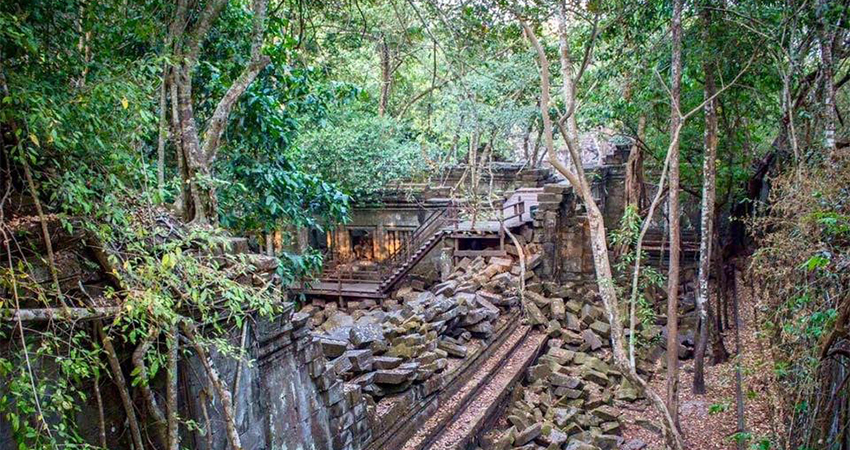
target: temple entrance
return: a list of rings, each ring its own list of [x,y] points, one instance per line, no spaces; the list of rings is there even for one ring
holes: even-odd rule
[[[373,230],[359,228],[357,229],[349,229],[349,234],[352,251],[355,259],[360,260],[374,260],[374,235]]]

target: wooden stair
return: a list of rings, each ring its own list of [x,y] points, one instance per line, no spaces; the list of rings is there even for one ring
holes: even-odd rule
[[[448,229],[440,229],[423,242],[403,263],[393,269],[388,278],[384,279],[379,285],[382,292],[387,292],[413,268],[419,263],[426,254],[432,250],[437,243],[441,241],[444,236],[451,231]]]

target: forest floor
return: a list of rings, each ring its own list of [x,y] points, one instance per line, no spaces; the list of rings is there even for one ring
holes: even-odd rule
[[[735,359],[735,329],[724,332],[724,342],[731,358],[725,363],[707,366],[705,373],[707,391],[706,395],[697,395],[693,392],[694,360],[680,362],[679,413],[680,423],[686,449],[736,449],[736,443],[734,439],[737,428],[736,393],[736,361],[742,361],[742,388],[744,403],[745,428],[752,438],[741,448],[748,448],[764,439],[777,435],[771,400],[772,396],[769,390],[773,368],[767,363],[770,359],[758,337],[757,309],[746,280],[739,280],[739,288],[741,324],[741,358]],[[664,449],[663,439],[660,433],[660,417],[647,401],[631,404],[626,403],[619,405],[623,411],[624,436],[627,443],[637,438],[647,444],[646,449]],[[650,382],[650,387],[664,398],[666,390],[666,372],[662,368]],[[776,448],[772,447],[752,447],[757,448]]]

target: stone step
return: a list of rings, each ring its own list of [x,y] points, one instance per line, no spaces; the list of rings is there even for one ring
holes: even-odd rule
[[[467,382],[452,397],[441,403],[438,411],[427,420],[400,449],[407,450],[425,450],[466,449],[475,439],[476,435],[482,431],[490,418],[497,412],[514,385],[520,381],[527,367],[534,361],[546,342],[546,334],[522,325],[517,327],[496,352],[481,364]]]

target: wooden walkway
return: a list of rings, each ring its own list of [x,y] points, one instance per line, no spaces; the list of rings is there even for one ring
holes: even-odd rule
[[[342,282],[322,280],[317,280],[306,284],[298,290],[309,295],[337,296],[341,294],[345,297],[353,297],[379,299],[387,297],[380,288],[380,282],[358,282],[346,281]]]

